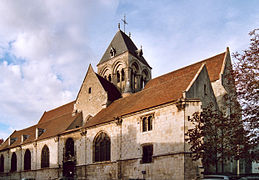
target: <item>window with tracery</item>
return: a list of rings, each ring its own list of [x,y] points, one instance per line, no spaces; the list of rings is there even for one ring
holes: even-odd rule
[[[110,139],[106,133],[102,132],[99,134],[98,134],[94,141],[94,161],[97,162],[106,161],[110,161],[111,145]]]
[[[44,168],[49,167],[49,149],[46,144],[45,146],[44,144],[44,146],[41,153],[41,168]]]
[[[30,170],[31,168],[31,153],[29,149],[28,148],[25,152],[24,159],[24,170]]]
[[[11,171],[17,171],[17,157],[15,151],[12,155],[11,160]]]
[[[0,172],[4,172],[4,157],[5,156],[1,155],[0,160]]]

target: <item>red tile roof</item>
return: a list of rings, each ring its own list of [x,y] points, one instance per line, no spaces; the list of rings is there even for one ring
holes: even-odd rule
[[[69,108],[73,102],[70,103],[50,111],[48,111],[44,118],[45,118],[44,121],[40,121],[39,123],[35,125],[18,131],[14,131],[7,140],[1,145],[0,146],[0,150],[3,150],[7,148],[10,148],[18,146],[22,144],[26,144],[32,142],[36,140],[36,128],[41,128],[45,130],[45,131],[37,140],[39,140],[55,136],[69,129],[70,125],[78,118],[82,118],[82,117],[81,113],[78,113],[73,116],[72,111],[70,112],[71,108]],[[27,135],[29,137],[23,142],[21,142],[21,136],[23,135]],[[8,139],[10,138],[16,138],[16,139],[9,147],[9,144]]]
[[[116,100],[109,106],[101,111],[86,123],[84,127],[89,127],[108,122],[114,120],[114,118],[143,110],[149,108],[175,101],[182,97],[183,93],[187,88],[194,78],[196,74],[205,62],[211,82],[218,80],[220,77],[221,70],[224,62],[225,52],[202,61],[180,69],[158,77],[149,81],[145,88],[141,91],[126,97]],[[39,122],[35,125],[25,129],[13,132],[13,133],[10,137],[18,139],[9,147],[7,139],[0,147],[0,150],[21,145],[21,135],[30,135],[22,144],[35,141],[36,128],[41,128],[47,130],[37,139],[43,139],[55,136],[67,130],[76,119],[82,117],[80,113],[72,116],[75,100],[69,103],[44,113]],[[104,87],[107,83],[97,76]]]
[[[145,89],[156,86],[164,82],[176,77],[181,76],[186,73],[187,73],[191,70],[196,67],[200,67],[203,63],[206,63],[206,65],[210,79],[211,82],[213,82],[219,79],[220,77],[221,68],[222,68],[224,62],[225,52],[222,53],[204,60],[188,66],[182,68],[172,72],[166,74],[153,79],[149,81],[145,87]]]
[[[160,83],[159,86],[148,88],[124,98],[119,99],[115,101],[109,106],[99,112],[99,113],[86,123],[85,127],[88,127],[103,123],[108,122],[112,120],[116,117],[124,115],[142,110],[153,107],[170,102],[174,101],[182,97],[184,91],[188,86],[198,71],[201,66],[195,66],[188,72],[179,76],[169,79],[163,83]]]
[[[177,99],[182,98],[183,93],[187,88],[200,68],[205,63],[207,68],[210,79],[212,82],[217,80],[220,76],[221,69],[223,65],[225,54],[225,52],[191,65],[158,77],[149,81],[143,90],[124,98],[119,99],[115,101],[109,106],[101,111],[95,116],[85,124],[85,127],[89,127],[108,122],[114,120],[114,118],[146,109],[177,100]]]
[[[38,123],[41,123],[46,122],[54,118],[56,118],[60,116],[62,116],[66,114],[71,113],[73,112],[74,106],[75,101],[73,101],[71,102],[66,104],[59,107],[46,112],[47,111],[45,111],[40,120]]]

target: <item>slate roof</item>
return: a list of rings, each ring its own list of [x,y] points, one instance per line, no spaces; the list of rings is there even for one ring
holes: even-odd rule
[[[120,98],[121,96],[121,94],[115,85],[110,82],[104,78],[97,74],[96,75],[98,78],[103,87],[108,94],[108,100],[113,101]]]
[[[111,59],[110,54],[111,47],[112,49],[113,47],[116,51],[115,57],[123,53],[128,51],[129,52],[134,56],[138,58],[141,62],[151,68],[143,56],[139,57],[136,52],[138,49],[131,39],[129,39],[131,38],[124,33],[120,29],[115,35],[113,39],[106,50],[99,63],[98,64],[98,65],[103,63]]]
[[[100,124],[112,121],[116,117],[118,117],[132,113],[160,105],[175,101],[182,98],[184,92],[194,78],[196,74],[205,62],[211,82],[213,82],[219,79],[225,56],[225,52],[212,57],[199,62],[177,70],[158,77],[153,79],[149,81],[143,90],[131,95],[124,98],[119,99],[115,101],[110,105],[106,108],[102,110],[86,123],[84,127],[91,127]]]

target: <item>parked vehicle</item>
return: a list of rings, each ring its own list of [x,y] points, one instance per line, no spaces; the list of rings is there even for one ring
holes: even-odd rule
[[[204,175],[204,176],[203,180],[215,180],[222,179],[229,180],[229,177],[224,175]]]
[[[259,176],[246,176],[239,179],[240,180],[259,180]]]

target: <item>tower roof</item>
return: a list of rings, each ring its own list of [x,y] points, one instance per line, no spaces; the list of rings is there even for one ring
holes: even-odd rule
[[[151,68],[143,56],[138,56],[137,52],[136,51],[138,50],[136,46],[130,38],[130,37],[125,34],[125,33],[120,30],[115,34],[115,35],[113,39],[107,48],[98,65],[103,63],[111,59],[110,52],[110,51],[112,48],[115,49],[116,53],[115,56],[117,56],[123,53],[128,51],[130,53],[137,58],[144,64]]]

